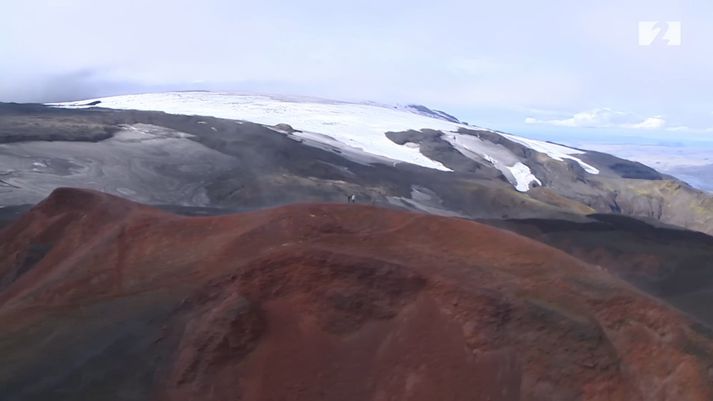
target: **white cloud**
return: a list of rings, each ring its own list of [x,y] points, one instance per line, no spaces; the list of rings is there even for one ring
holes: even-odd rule
[[[655,116],[653,117],[649,117],[642,121],[638,123],[630,124],[627,128],[642,129],[659,129],[663,128],[666,124],[666,120],[659,116]]]
[[[557,119],[539,119],[532,117],[527,117],[524,123],[531,124],[541,124],[566,127],[581,128],[616,128],[639,129],[663,129],[668,122],[661,116],[642,117],[632,113],[617,111],[607,108],[599,108],[595,109],[576,113],[569,118]]]

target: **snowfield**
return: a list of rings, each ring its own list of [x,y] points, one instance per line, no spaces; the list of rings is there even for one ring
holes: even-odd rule
[[[504,147],[481,140],[471,135],[457,134],[459,128],[486,130],[481,128],[431,117],[403,107],[393,107],[371,103],[351,103],[299,98],[284,98],[269,96],[211,92],[168,92],[108,97],[75,102],[55,103],[49,105],[56,107],[71,108],[101,107],[115,109],[127,109],[164,112],[174,114],[203,116],[246,121],[272,126],[287,124],[299,131],[289,135],[343,149],[349,153],[361,152],[387,159],[393,163],[404,162],[442,171],[452,171],[441,163],[424,156],[414,144],[399,145],[390,140],[384,133],[412,130],[431,129],[443,132],[445,140],[449,141],[458,151],[475,160],[490,162],[504,174],[518,191],[527,191],[532,183],[540,183],[527,166]],[[584,153],[578,150],[534,140],[498,133],[513,141],[548,155],[557,160],[571,159],[577,162],[589,173],[598,174],[597,169],[571,155]]]
[[[444,171],[452,171],[440,163],[430,159],[420,153],[419,149],[396,144],[385,136],[385,132],[427,128],[448,131],[457,130],[461,125],[400,110],[369,104],[285,100],[275,97],[206,92],[172,92],[110,97],[59,105],[65,106],[84,107],[80,105],[99,100],[97,107],[159,111],[175,114],[210,116],[220,118],[241,120],[273,126],[281,123],[288,124],[296,130],[324,134],[347,146],[390,159]]]

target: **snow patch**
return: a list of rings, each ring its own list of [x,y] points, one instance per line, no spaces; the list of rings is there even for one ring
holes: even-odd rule
[[[514,165],[510,167],[507,167],[510,172],[514,178],[516,182],[514,186],[518,191],[523,192],[527,192],[530,188],[530,184],[535,183],[541,186],[542,184],[540,180],[532,173],[529,167],[521,162],[519,162]]]
[[[457,150],[467,157],[478,162],[486,161],[501,172],[516,189],[521,192],[529,191],[531,183],[536,183],[542,185],[540,180],[533,174],[528,166],[523,163],[508,149],[504,146],[483,140],[473,135],[452,133],[442,136],[447,141]]]
[[[587,172],[591,174],[599,174],[599,170],[593,166],[572,155],[583,154],[586,152],[580,150],[571,148],[564,146],[542,141],[525,138],[503,133],[499,133],[500,135],[520,144],[530,148],[538,152],[543,153],[556,160],[561,161],[568,159],[576,162]]]

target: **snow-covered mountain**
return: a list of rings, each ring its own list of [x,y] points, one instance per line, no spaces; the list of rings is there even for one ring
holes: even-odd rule
[[[470,125],[424,107],[342,102],[315,99],[202,92],[172,92],[91,99],[48,106],[0,104],[0,207],[36,203],[60,186],[82,187],[112,193],[143,203],[224,210],[244,210],[300,202],[340,202],[353,193],[360,202],[438,214],[477,218],[545,218],[580,219],[592,213],[612,213],[643,217],[713,234],[713,198],[644,165],[604,153],[581,150]]]
[[[306,144],[331,147],[360,160],[376,157],[387,163],[404,162],[442,171],[454,171],[437,159],[423,154],[418,143],[410,142],[399,144],[390,139],[387,133],[427,129],[440,132],[441,138],[449,143],[460,153],[475,162],[488,164],[500,171],[509,182],[519,191],[528,191],[531,187],[542,185],[542,179],[534,173],[526,160],[502,144],[491,142],[461,131],[477,131],[497,134],[558,161],[569,160],[576,162],[589,174],[598,174],[600,170],[578,157],[584,151],[546,142],[509,135],[463,123],[447,113],[433,110],[420,105],[392,106],[369,103],[353,103],[290,97],[261,96],[199,91],[201,92],[174,92],[119,96],[72,102],[51,104],[57,107],[76,108],[105,107],[103,108],[160,111],[173,114],[206,116],[252,122],[272,126],[283,131],[287,123],[290,136],[304,140]]]

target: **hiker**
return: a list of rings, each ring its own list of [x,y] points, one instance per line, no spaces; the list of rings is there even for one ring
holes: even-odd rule
[[[356,203],[356,195],[354,194],[349,194],[347,198],[348,203]]]

